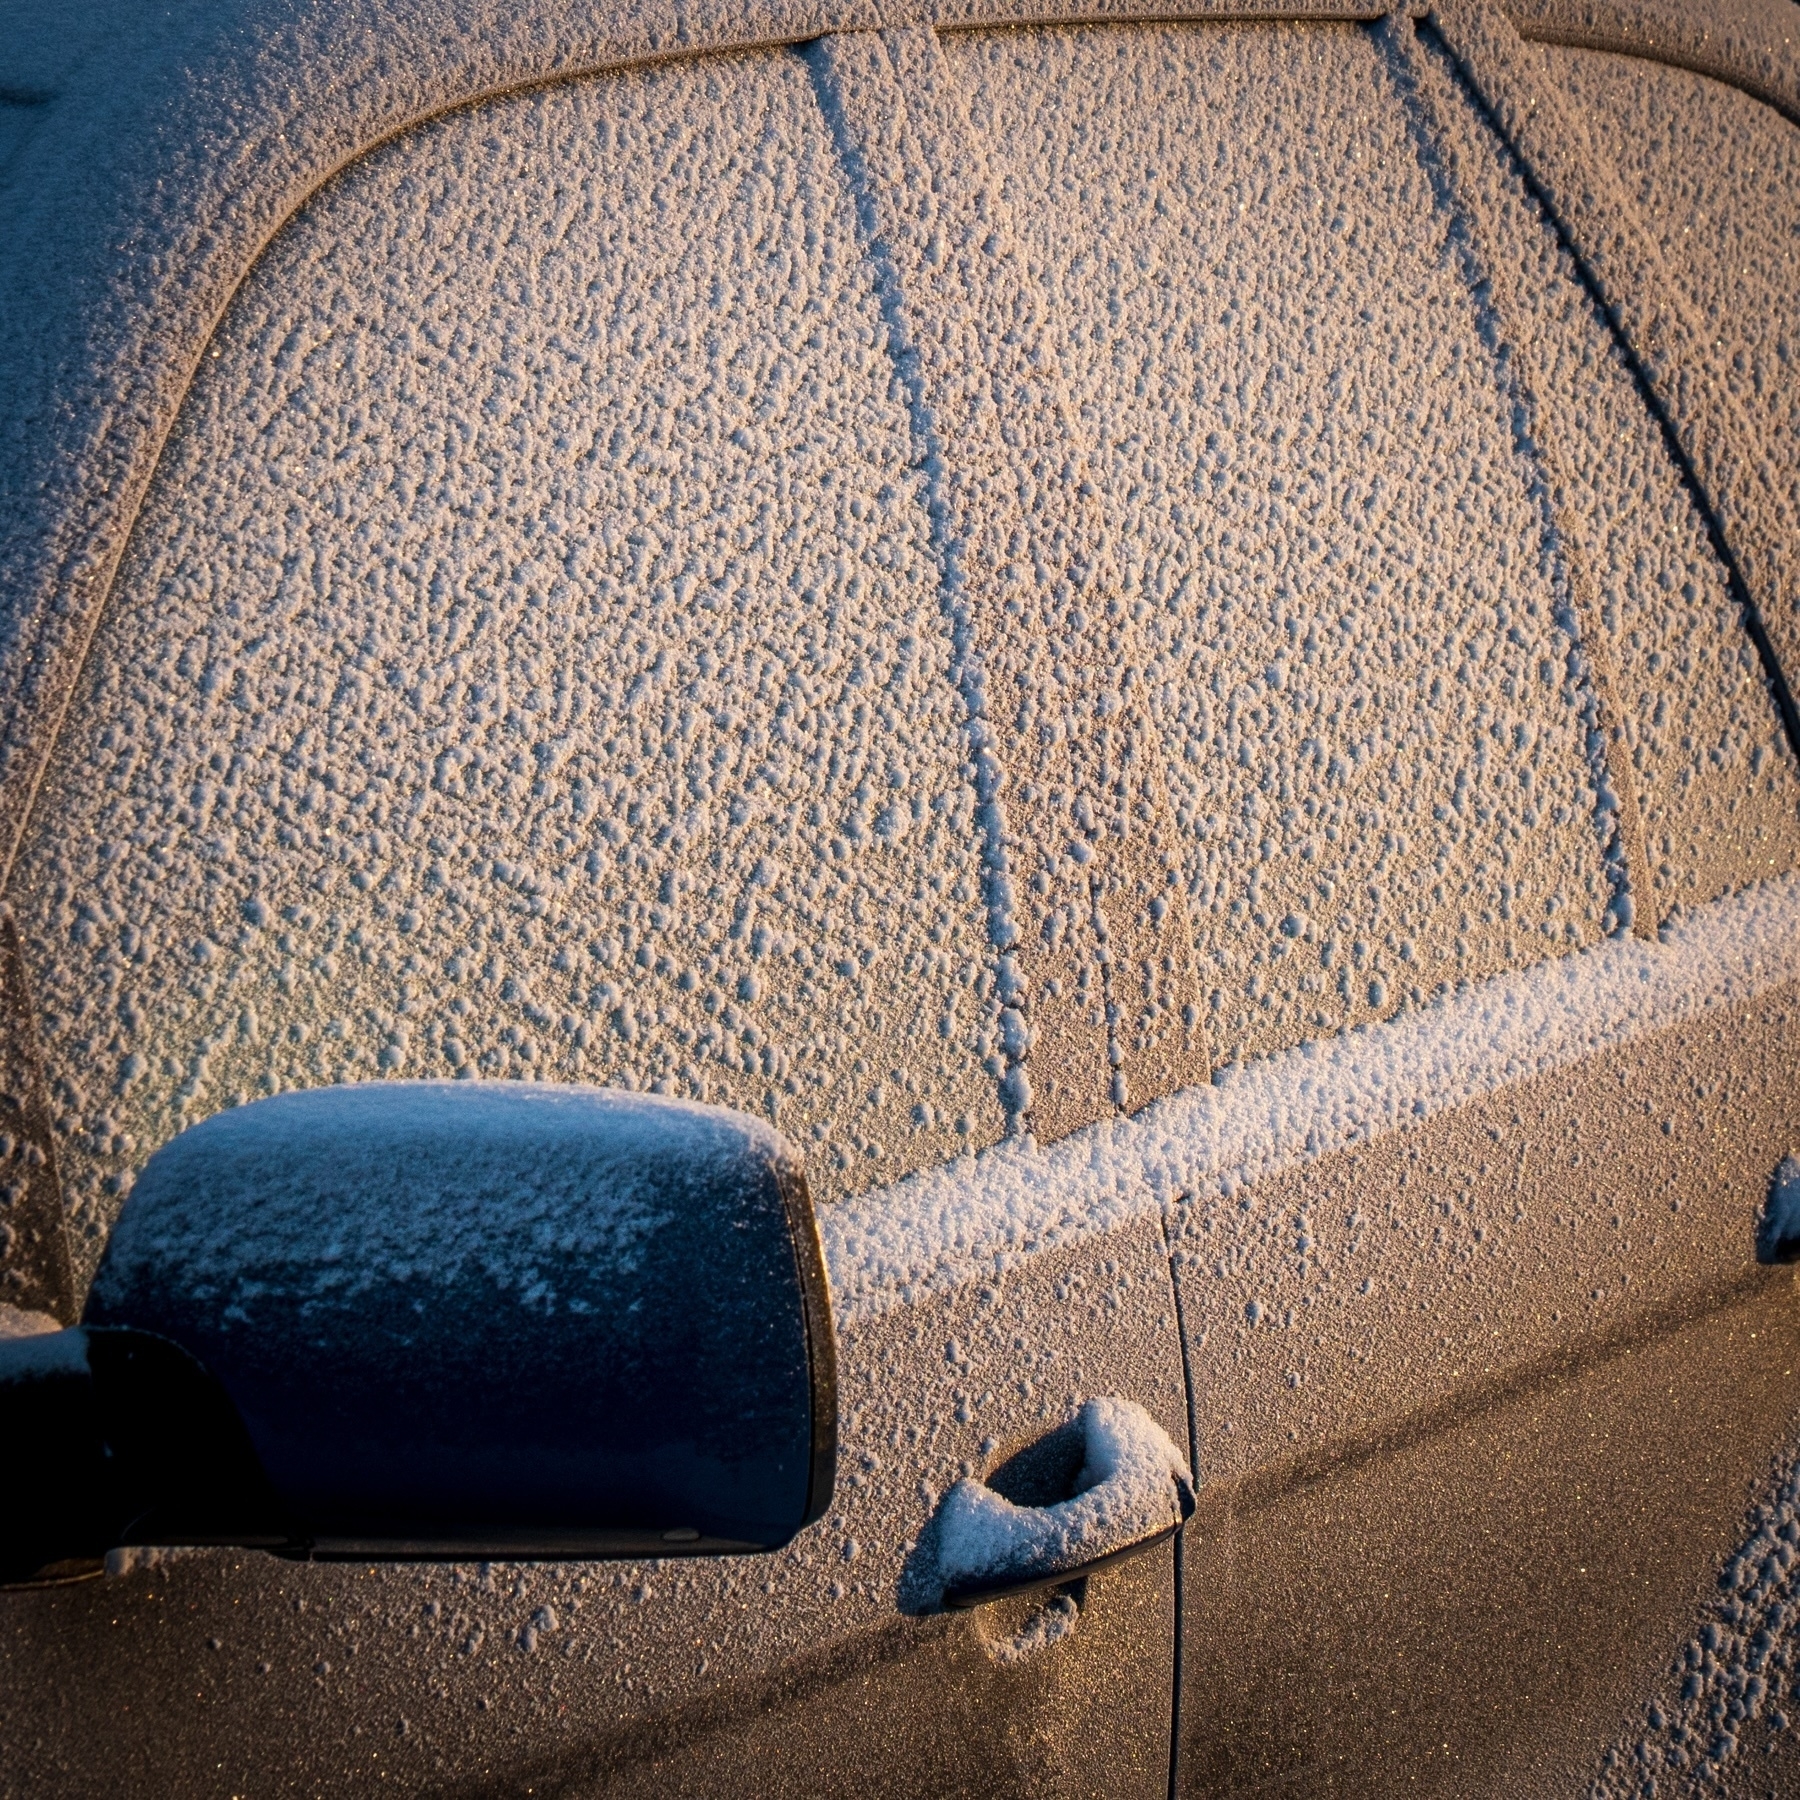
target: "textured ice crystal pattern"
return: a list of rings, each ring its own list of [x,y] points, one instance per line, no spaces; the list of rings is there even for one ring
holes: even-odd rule
[[[1007,1037],[983,910],[976,794],[914,429],[827,128],[799,59],[777,55],[638,72],[499,102],[428,125],[355,165],[281,235],[225,319],[162,465],[22,852],[12,894],[33,953],[66,1184],[94,1234],[155,1145],[226,1104],[283,1088],[388,1074],[531,1076],[656,1088],[772,1116],[799,1145],[823,1197],[876,1189],[997,1137]],[[1592,779],[1581,652],[1568,636],[1566,581],[1496,318],[1524,322],[1601,582],[1607,640],[1623,673],[1659,900],[1695,904],[1794,863],[1794,773],[1698,521],[1568,264],[1471,120],[1459,200],[1482,213],[1476,233],[1433,185],[1375,39],[1346,27],[951,36],[944,45],[1014,219],[1069,403],[1091,442],[1126,677],[1149,693],[1167,760],[1216,1061],[1276,1053],[1594,941],[1608,928],[1607,814]],[[1472,294],[1468,238],[1505,247],[1507,307]]]
[[[1614,674],[1646,839],[1649,868],[1634,875],[1655,918],[1800,864],[1800,780],[1758,658],[1702,519],[1614,339],[1539,205],[1440,57],[1433,57],[1446,96],[1451,180],[1470,217],[1470,248],[1494,292],[1504,348],[1530,373],[1538,430],[1553,436],[1570,488],[1557,496],[1559,516],[1579,539],[1593,568],[1601,617],[1587,622]],[[1791,330],[1781,337],[1780,307],[1740,309],[1734,287],[1733,329],[1744,310],[1776,321],[1774,354],[1761,360],[1785,369],[1797,409]],[[1636,79],[1686,92],[1696,78],[1665,69]],[[1756,383],[1771,418],[1781,409],[1772,366]],[[1734,116],[1721,90],[1707,85],[1707,121]],[[1670,96],[1655,106],[1632,88],[1632,118],[1666,114]],[[1671,219],[1666,195],[1646,196],[1646,220]],[[1610,70],[1615,59],[1574,56],[1575,70]],[[1715,229],[1745,219],[1741,203],[1710,218]],[[1799,410],[1789,454],[1800,457]],[[1746,190],[1735,178],[1729,191],[1742,202]]]
[[[1498,977],[1397,1019],[1360,1026],[1327,1045],[1308,1043],[1221,1073],[1219,1081],[1170,1096],[1129,1119],[1104,1120],[1047,1148],[1016,1140],[861,1196],[824,1214],[821,1227],[838,1317],[866,1317],[912,1301],[923,1291],[994,1277],[1027,1256],[1101,1232],[1176,1201],[1232,1197],[1279,1171],[1415,1124],[1547,1071],[1569,1068],[1606,1050],[1800,979],[1800,878],[1792,875],[1698,910],[1650,944],[1630,936],[1610,939],[1576,955]]]
[[[947,40],[970,90],[976,125],[1013,149],[1007,192],[1063,333],[1062,366],[1075,405],[1096,424],[1117,551],[1166,743],[1216,1060],[1253,1055],[1390,1013],[1455,984],[1595,941],[1609,907],[1570,641],[1558,622],[1557,572],[1509,421],[1510,404],[1446,240],[1446,228],[1372,39],[1356,29],[1218,27],[1022,33]]]
[[[1786,515],[1770,522],[1791,543],[1800,523],[1800,205],[1800,130],[1762,101],[1708,77],[1632,57],[1547,47],[1538,50],[1546,78],[1592,121],[1672,274],[1695,304],[1714,355],[1712,370],[1738,401],[1775,487],[1775,503]],[[1787,617],[1770,623],[1776,642],[1789,656],[1800,639],[1800,592],[1791,548],[1782,578]]]
[[[1800,1610],[1800,1461],[1790,1450],[1754,1511],[1747,1535],[1720,1575],[1717,1592],[1704,1608],[1693,1636],[1683,1645],[1634,1726],[1602,1754],[1600,1771],[1588,1789],[1589,1800],[1669,1800],[1672,1796],[1772,1793],[1766,1779],[1746,1755],[1745,1735],[1758,1726],[1759,1747],[1774,1748],[1767,1739],[1788,1733],[1800,1711],[1800,1656],[1792,1627]],[[1791,1770],[1791,1752],[1780,1767],[1783,1780]]]
[[[826,1198],[992,1139],[1002,1122],[984,1062],[993,1012],[964,734],[911,445],[849,205],[798,58],[693,63],[551,90],[446,118],[372,155],[312,203],[266,257],[217,334],[145,512],[22,856],[12,895],[32,947],[66,1182],[93,1227],[156,1144],[235,1099],[338,1079],[463,1073],[646,1086],[778,1118]]]
[[[684,1225],[669,1209],[694,1192],[753,1196],[761,1169],[789,1155],[777,1132],[748,1116],[676,1100],[565,1084],[369,1083],[299,1092],[212,1116],[164,1148],[137,1183],[136,1197],[113,1233],[93,1297],[129,1318],[133,1292],[175,1270],[228,1321],[246,1321],[258,1300],[340,1303],[408,1283],[443,1293],[472,1271],[520,1308],[556,1310],[554,1265],[629,1289],[653,1236]]]

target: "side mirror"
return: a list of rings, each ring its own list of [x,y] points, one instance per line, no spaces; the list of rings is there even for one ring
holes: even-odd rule
[[[77,1330],[0,1344],[0,1436],[31,1480],[7,1482],[0,1503],[0,1577],[127,1543],[218,1543],[329,1557],[534,1559],[760,1551],[777,1547],[830,1506],[836,1446],[834,1349],[816,1225],[798,1162],[775,1130],[728,1110],[598,1088],[448,1082],[371,1084],[288,1094],[221,1114],[183,1133],[151,1158],[122,1212]]]

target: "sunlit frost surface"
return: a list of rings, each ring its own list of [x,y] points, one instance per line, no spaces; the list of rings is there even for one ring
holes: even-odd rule
[[[1001,1121],[982,1062],[990,1011],[964,739],[908,434],[850,212],[799,60],[712,61],[555,89],[450,117],[373,154],[310,206],[258,267],[211,349],[140,525],[13,885],[40,993],[66,1180],[94,1227],[117,1209],[106,1193],[181,1125],[266,1090],[390,1074],[528,1076],[647,1085],[777,1116],[828,1196],[992,1139]]]
[[[1600,616],[1588,622],[1612,671],[1645,832],[1648,869],[1638,876],[1638,902],[1653,920],[1771,877],[1800,863],[1800,780],[1750,634],[1694,501],[1606,323],[1522,178],[1439,52],[1432,58],[1448,129],[1445,153],[1458,205],[1470,216],[1474,272],[1493,287],[1496,334],[1525,367],[1538,432],[1553,441],[1569,486],[1561,519],[1588,557]],[[1761,206],[1762,197],[1734,183],[1739,218]],[[1684,89],[1701,78],[1664,68],[1655,81]],[[1659,198],[1644,214],[1660,221],[1682,216]],[[1585,69],[1588,56],[1544,51]],[[1765,309],[1734,307],[1733,320]]]
[[[1217,1060],[1257,1054],[1379,1016],[1461,982],[1594,942],[1610,905],[1582,708],[1542,521],[1509,422],[1511,409],[1373,39],[1354,29],[1285,28],[1018,33],[946,41],[971,93],[978,128],[1016,152],[1008,193],[1063,334],[1062,361],[1074,404],[1096,432],[1142,657],[1157,692]]]

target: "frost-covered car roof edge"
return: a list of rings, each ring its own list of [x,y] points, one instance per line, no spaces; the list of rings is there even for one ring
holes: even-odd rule
[[[1691,70],[1744,90],[1800,126],[1800,27],[1790,3],[1715,5],[1704,12],[1652,0],[1512,0],[1501,7],[1523,38],[1543,43],[1631,55]]]
[[[835,31],[931,24],[943,30],[1003,25],[1208,20],[1373,20],[1389,9],[1365,0],[1122,0],[1117,4],[974,0],[936,6],[874,0],[741,0],[697,18],[681,0],[648,0],[600,19],[573,0],[526,15],[483,1],[378,0],[365,6],[311,10],[292,0],[216,1],[182,15],[91,17],[78,53],[23,9],[8,24],[0,85],[33,95],[42,116],[0,174],[0,343],[7,344],[9,411],[0,467],[0,853],[6,877],[61,719],[157,460],[217,321],[269,242],[320,187],[379,144],[438,115],[518,90],[669,58],[789,45]],[[1786,0],[1734,0],[1702,24],[1675,0],[1515,0],[1504,9],[1523,36],[1665,60],[1740,86],[1800,123],[1800,47]]]

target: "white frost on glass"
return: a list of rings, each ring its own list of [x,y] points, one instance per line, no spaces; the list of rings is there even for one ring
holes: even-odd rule
[[[1571,957],[1495,978],[1400,1018],[1221,1071],[1212,1086],[1183,1090],[1129,1119],[1101,1122],[1050,1147],[1011,1142],[823,1211],[821,1223],[836,1305],[843,1316],[878,1313],[910,1300],[918,1291],[994,1275],[1025,1255],[1110,1229],[1184,1196],[1230,1195],[1256,1178],[1438,1114],[1494,1091],[1800,977],[1800,876],[1787,876],[1687,914],[1655,943],[1613,938]]]
[[[1425,1002],[1457,985],[1583,947],[1614,927],[1574,646],[1560,618],[1559,569],[1532,494],[1540,477],[1517,437],[1513,402],[1454,261],[1443,254],[1446,229],[1371,37],[1353,30],[1288,27],[962,33],[944,40],[980,131],[1008,148],[1001,181],[1043,296],[1074,414],[1095,423],[1094,469],[1118,592],[1108,598],[1122,676],[1146,689],[1161,739],[1176,847],[1201,974],[1197,1000],[1215,1063],[1262,1055]]]
[[[1086,1401],[1078,1416],[1086,1455],[1071,1498],[1044,1507],[1018,1506],[973,1477],[962,1478],[947,1494],[936,1517],[938,1570],[944,1590],[1005,1585],[1077,1568],[1179,1525],[1192,1498],[1193,1480],[1186,1463],[1166,1433],[1139,1404],[1109,1396]]]
[[[1587,291],[1570,251],[1440,49],[1421,54],[1445,138],[1436,148],[1470,224],[1458,248],[1522,394],[1529,432],[1559,447],[1554,510],[1588,561],[1597,613],[1584,621],[1597,653],[1610,665],[1613,700],[1625,728],[1630,770],[1614,762],[1613,780],[1631,776],[1641,814],[1646,866],[1631,872],[1635,893],[1655,920],[1800,862],[1797,768],[1726,570],[1709,540],[1707,523],[1611,327]],[[1698,78],[1619,58],[1632,86],[1629,107],[1607,127],[1622,162],[1652,160],[1681,135],[1622,125],[1658,117],[1670,92]],[[1667,201],[1642,207],[1644,222],[1681,221],[1672,249],[1693,249],[1693,228],[1730,228],[1734,215],[1758,217],[1783,188],[1779,175],[1747,207]],[[1744,257],[1734,252],[1728,263],[1698,258],[1709,277],[1730,266],[1732,303],[1712,316],[1722,331],[1754,328],[1778,311],[1779,282],[1745,305],[1738,277]],[[1553,82],[1564,69],[1601,70],[1611,59],[1545,49],[1543,67]],[[1747,116],[1766,109],[1721,87],[1704,111],[1709,125],[1724,123],[1734,104]],[[1673,159],[1711,182],[1725,158],[1715,144]],[[1779,257],[1792,232],[1759,233]],[[1776,402],[1782,384],[1759,372],[1758,387]],[[1794,135],[1771,115],[1775,137]]]
[[[330,1082],[456,1074],[634,1085],[772,1115],[804,1149],[815,1187],[829,1197],[992,1141],[1004,1124],[989,1072],[996,977],[983,908],[976,796],[914,442],[852,210],[802,63],[771,57],[712,59],[524,94],[429,124],[365,158],[317,196],[268,250],[220,325],[148,498],[20,858],[11,894],[33,965],[64,1180],[90,1242],[156,1145],[235,1100]]]

